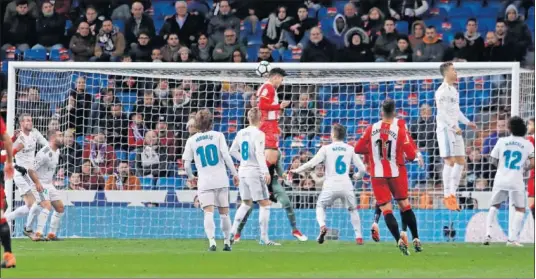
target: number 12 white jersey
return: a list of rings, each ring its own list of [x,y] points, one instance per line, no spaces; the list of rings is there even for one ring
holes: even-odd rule
[[[268,169],[264,153],[265,147],[265,134],[258,128],[254,126],[250,126],[239,131],[231,147],[230,152],[231,156],[240,161],[239,174],[241,177],[246,176],[259,176],[268,173]]]
[[[504,138],[499,138],[490,155],[492,157],[499,160],[498,165],[498,169],[496,174],[493,189],[511,190],[524,191],[525,185],[523,180],[524,168],[525,162],[529,159],[534,157],[534,148],[531,142],[522,137],[509,136]]]

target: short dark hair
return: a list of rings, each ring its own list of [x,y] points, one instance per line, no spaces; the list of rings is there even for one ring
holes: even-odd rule
[[[444,77],[446,72],[447,71],[449,67],[453,66],[453,63],[451,62],[446,62],[441,64],[439,70],[442,76]]]
[[[118,164],[118,165],[122,164],[126,164],[129,165],[129,162],[126,160],[120,160]]]
[[[391,99],[387,99],[383,101],[382,105],[382,109],[384,116],[389,117],[393,117],[395,113],[395,107],[396,109],[395,101]]]
[[[520,117],[518,116],[514,116],[509,119],[508,124],[508,128],[513,136],[523,137],[526,135],[527,131],[527,127],[524,120]]]
[[[498,18],[496,21],[496,23],[502,23],[506,24],[505,20],[503,19],[505,18]]]
[[[386,20],[387,22],[388,20],[394,22],[392,23],[396,23],[396,19],[392,17],[388,17],[384,20],[384,24]]]
[[[427,28],[425,29],[432,29],[436,30],[436,27],[434,25],[430,25],[425,27]]]
[[[104,18],[106,19],[102,20],[103,23],[107,21],[110,21],[112,24],[113,26],[113,20],[110,18]]]
[[[18,0],[15,2],[16,6],[23,5],[28,5],[28,0]]]
[[[467,19],[466,24],[472,21],[475,22],[476,25],[478,22],[476,18],[474,17],[470,17],[472,18],[468,18],[468,21]]]
[[[260,45],[259,49],[263,48],[262,49],[270,48],[265,44],[261,44],[263,45]]]
[[[208,109],[204,109],[197,112],[195,118],[196,127],[199,131],[204,132],[208,131],[212,128],[213,118],[211,113]]]
[[[271,69],[268,75],[268,77],[274,76],[275,75],[279,75],[283,77],[288,75],[287,74],[286,71],[281,68],[277,67],[272,69]]]
[[[340,140],[344,140],[346,136],[346,128],[342,125],[338,123],[334,123],[332,127],[332,131],[334,135],[335,139]]]

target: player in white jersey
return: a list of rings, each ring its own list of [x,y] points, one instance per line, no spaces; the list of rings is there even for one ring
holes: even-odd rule
[[[360,178],[365,172],[366,168],[362,161],[354,151],[354,147],[343,142],[346,135],[346,130],[341,124],[333,124],[331,133],[332,143],[326,146],[321,147],[317,154],[309,162],[290,172],[300,173],[317,165],[324,162],[325,166],[326,178],[319,196],[316,208],[316,213],[317,221],[320,227],[320,233],[317,239],[318,243],[323,244],[327,232],[325,208],[331,206],[335,200],[340,198],[349,212],[356,239],[356,244],[363,245],[360,219],[356,209],[356,199],[352,182],[349,176],[351,164],[355,165],[359,170]]]
[[[444,166],[442,174],[442,178],[444,190],[444,203],[447,208],[451,210],[459,210],[459,207],[456,196],[456,192],[460,182],[465,163],[465,158],[466,152],[461,130],[458,123],[461,122],[475,130],[478,127],[468,119],[461,111],[459,105],[459,94],[455,86],[457,79],[457,72],[451,62],[445,62],[440,67],[440,71],[445,80],[435,93],[435,101],[437,108],[437,113],[436,118],[437,124],[436,131],[440,154],[444,161]]]
[[[518,246],[522,246],[518,241],[518,236],[522,228],[522,223],[524,218],[526,205],[525,183],[523,179],[525,170],[529,170],[534,168],[534,147],[530,141],[524,138],[527,131],[527,128],[522,118],[515,116],[509,119],[508,127],[511,134],[509,137],[499,138],[490,155],[491,160],[498,168],[494,181],[491,200],[491,206],[486,221],[486,236],[485,245],[489,245],[491,238],[491,227],[495,219],[501,203],[511,198],[516,211],[513,220],[513,228],[509,232],[507,245]],[[530,163],[526,164],[527,160]]]
[[[231,225],[229,214],[229,178],[227,174],[226,165],[232,174],[234,184],[238,187],[239,180],[238,175],[228,149],[224,135],[220,132],[211,130],[213,119],[211,113],[205,109],[196,113],[195,122],[198,132],[187,140],[183,155],[184,165],[189,178],[189,182],[198,187],[198,197],[200,205],[204,212],[204,226],[205,232],[209,241],[209,251],[216,251],[214,212],[214,207],[218,208],[220,216],[221,226],[224,236],[224,251],[231,251],[230,237]],[[195,161],[195,165],[198,173],[198,179],[194,176],[191,166],[192,161]]]
[[[267,184],[270,183],[270,174],[266,163],[266,159],[264,154],[265,148],[265,135],[260,129],[261,111],[257,108],[252,108],[248,113],[248,118],[250,126],[239,131],[231,147],[230,152],[231,156],[240,161],[240,166],[238,172],[240,180],[239,189],[242,202],[235,215],[231,231],[232,239],[237,232],[240,224],[252,206],[254,200],[259,206],[260,243],[264,245],[274,245],[279,246],[280,244],[269,240],[268,233],[268,226],[269,222],[271,201],[269,199],[269,194]]]
[[[16,218],[28,215],[24,229],[24,234],[30,238],[33,236],[32,223],[31,221],[39,214],[40,208],[38,207],[32,210],[32,206],[35,202],[35,198],[31,191],[35,187],[31,179],[27,174],[27,170],[33,168],[35,158],[35,154],[37,150],[37,145],[44,146],[48,144],[47,140],[43,136],[40,132],[33,128],[32,118],[28,113],[24,113],[19,116],[20,133],[13,144],[13,152],[15,159],[15,169],[14,182],[18,189],[19,193],[24,199],[25,205],[24,205],[5,215],[8,222],[10,222]]]
[[[31,210],[35,207],[41,209],[37,219],[37,225],[35,233],[33,237],[34,242],[43,240],[43,230],[53,206],[55,211],[52,216],[46,240],[55,241],[59,240],[56,236],[60,221],[64,213],[64,206],[59,193],[53,184],[53,180],[59,161],[60,153],[60,149],[63,145],[63,132],[53,129],[48,131],[48,144],[40,149],[36,155],[34,167],[29,169],[28,173],[35,185],[32,192],[36,200]],[[32,219],[29,223],[33,223]]]

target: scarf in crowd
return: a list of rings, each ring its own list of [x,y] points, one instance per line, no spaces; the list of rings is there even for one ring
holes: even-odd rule
[[[277,35],[277,28],[280,28],[282,24],[283,23],[291,20],[293,18],[288,16],[282,21],[280,20],[275,13],[271,13],[273,14],[270,14],[267,26],[267,37],[273,40],[276,39]]]
[[[115,50],[115,46],[112,38],[117,32],[116,28],[114,27],[111,33],[105,33],[105,32],[101,30],[97,37],[97,44],[99,44],[105,53],[110,53],[114,51]]]
[[[142,140],[144,139],[144,135],[145,131],[144,127],[140,128],[137,124],[133,122],[131,125],[131,128],[136,141],[138,140]]]
[[[101,144],[99,145],[95,143],[91,143],[90,154],[90,160],[94,166],[98,166],[102,163],[104,163],[105,158],[106,146],[105,144]]]
[[[156,164],[160,163],[159,156],[158,151],[157,153],[156,147],[149,146],[145,146],[143,149],[142,156],[142,166],[147,167]]]

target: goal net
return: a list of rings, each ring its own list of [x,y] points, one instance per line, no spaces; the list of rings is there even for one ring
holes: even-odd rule
[[[230,64],[64,63],[16,62],[9,64],[8,125],[11,132],[18,128],[17,115],[28,112],[33,118],[33,126],[45,135],[49,128],[58,128],[66,134],[60,166],[55,177],[55,186],[62,190],[66,211],[59,233],[61,237],[122,238],[204,238],[203,217],[193,186],[187,183],[181,157],[184,145],[192,130],[191,114],[208,107],[214,114],[214,129],[225,133],[229,146],[239,130],[245,127],[247,110],[257,104],[256,90],[264,80],[255,75],[255,64]],[[534,72],[522,71],[515,63],[456,63],[461,111],[479,126],[478,132],[463,128],[468,162],[458,193],[461,212],[455,213],[444,209],[441,176],[442,165],[435,136],[435,117],[434,92],[442,82],[437,63],[311,64],[291,64],[271,65],[284,67],[289,74],[278,93],[279,99],[293,102],[281,115],[280,124],[282,131],[280,142],[284,171],[295,168],[309,159],[323,145],[329,143],[330,126],[334,123],[343,124],[348,130],[347,142],[356,143],[366,126],[379,120],[381,101],[388,98],[396,100],[397,116],[405,120],[424,157],[425,166],[422,170],[416,163],[409,163],[410,200],[416,212],[422,241],[480,241],[484,233],[485,211],[488,207],[495,168],[487,160],[495,138],[507,134],[505,120],[510,114],[518,114],[525,118],[534,117]],[[319,232],[315,216],[316,201],[325,176],[322,165],[303,175],[283,175],[280,180],[289,195],[299,229],[311,239]],[[375,205],[369,177],[354,181],[357,203],[365,240],[369,240]],[[346,210],[339,201],[326,211],[331,239],[354,240],[354,235]],[[286,211],[276,204],[271,216],[270,238],[281,240],[292,238]],[[499,225],[493,235],[494,240],[506,240],[508,209],[506,204],[499,213]],[[258,217],[256,209],[241,236],[246,239],[258,239]],[[7,189],[12,209],[23,204],[13,184]],[[527,218],[521,241],[534,241],[532,218]],[[231,187],[231,218],[240,202],[237,188]],[[14,230],[15,236],[21,236],[24,219],[16,219]],[[390,239],[382,219],[380,225],[384,239]]]

